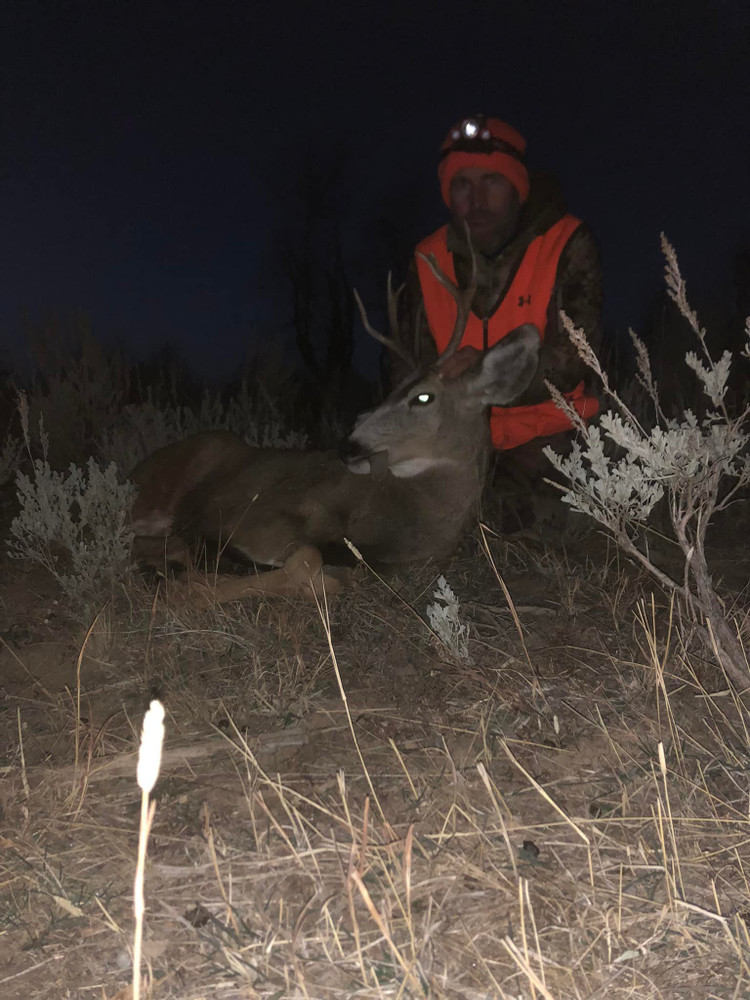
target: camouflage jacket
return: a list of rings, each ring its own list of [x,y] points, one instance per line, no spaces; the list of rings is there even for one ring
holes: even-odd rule
[[[544,382],[546,378],[563,392],[570,392],[583,379],[591,392],[593,375],[583,363],[563,327],[558,313],[562,308],[577,326],[583,328],[595,352],[599,353],[601,345],[601,267],[598,249],[591,233],[583,223],[572,235],[562,253],[547,314],[547,322],[538,371],[527,389],[514,405],[531,405],[550,398]],[[533,174],[530,194],[522,213],[518,235],[493,258],[478,254],[478,285],[472,310],[480,317],[491,315],[509,288],[527,248],[534,238],[545,232],[565,214],[565,207],[556,181],[549,174]],[[420,364],[427,364],[437,358],[436,346],[427,325],[416,263],[412,260],[399,307],[399,335],[404,345]],[[453,254],[458,285],[466,285],[471,269],[470,253],[464,234],[450,225],[448,231],[448,248]],[[394,355],[390,360],[390,381],[395,384],[410,372],[406,363]]]

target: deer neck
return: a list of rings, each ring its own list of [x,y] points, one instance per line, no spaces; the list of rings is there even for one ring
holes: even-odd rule
[[[460,518],[466,516],[479,500],[486,475],[487,463],[482,456],[473,455],[459,459],[446,456],[437,458],[419,457],[402,461],[391,466],[386,476],[376,480],[392,492],[402,495],[409,494],[422,498],[421,502],[429,509],[441,510],[453,517]]]

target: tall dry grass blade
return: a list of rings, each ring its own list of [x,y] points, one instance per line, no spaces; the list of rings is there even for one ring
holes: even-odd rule
[[[381,915],[376,908],[371,896],[358,871],[354,869],[351,873],[351,878],[358,890],[373,920],[376,924],[408,980],[412,982],[414,988],[420,993],[422,992],[422,983],[412,967],[405,959],[395,942]]]
[[[333,644],[329,610],[324,586],[322,600],[318,596],[317,592],[314,593],[315,603],[324,631],[341,698],[353,743],[365,778],[381,818],[384,823],[388,826],[386,817],[378,797],[357,738],[346,691],[344,686],[339,667],[336,652]]]
[[[231,924],[237,938],[239,940],[241,932],[234,912],[234,908],[228,895],[221,874],[216,850],[214,834],[211,819],[210,809],[208,803],[204,801],[201,806],[201,815],[202,831],[221,896],[225,904],[227,918]]]
[[[537,677],[538,672],[531,660],[526,644],[522,626],[512,598],[503,578],[498,569],[488,543],[487,534],[487,526],[480,522],[479,526],[482,545],[491,568],[502,590],[516,628],[526,661],[533,677]]]
[[[506,936],[501,943],[518,967],[526,977],[531,987],[539,991],[544,1000],[556,1000],[556,998],[551,994],[542,981],[523,956],[515,943],[511,938]]]
[[[27,775],[23,736],[23,729],[21,721],[21,710],[20,705],[17,708],[17,725],[20,757],[21,761],[21,776],[25,799],[28,801],[30,797],[30,788]]]
[[[495,810],[495,814],[500,825],[501,831],[506,847],[508,856],[513,872],[514,877],[518,878],[518,873],[515,855],[511,842],[505,819],[503,812],[500,806],[500,801],[510,817],[510,811],[502,799],[499,792],[492,782],[486,770],[485,764],[481,761],[477,763],[477,770],[486,789]]]
[[[511,761],[537,791],[552,807],[574,831],[588,847],[590,844],[590,838],[554,800],[549,794],[523,766],[512,753],[506,741],[501,739],[500,744],[508,757]]]

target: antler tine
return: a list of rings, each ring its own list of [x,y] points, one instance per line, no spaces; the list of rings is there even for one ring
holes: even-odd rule
[[[420,253],[420,257],[427,263],[436,279],[448,290],[456,302],[457,310],[456,319],[451,337],[439,360],[441,364],[455,353],[460,343],[468,321],[477,287],[477,256],[472,242],[468,224],[464,223],[466,235],[471,257],[472,267],[469,283],[465,288],[461,289],[447,276],[440,266],[434,254],[424,255]]]
[[[393,295],[392,288],[391,275],[389,271],[388,280],[388,311],[389,323],[393,336],[389,337],[381,333],[371,325],[361,298],[356,288],[352,289],[358,307],[363,324],[366,330],[374,339],[399,356],[410,366],[414,367],[414,360],[395,334],[398,329],[397,320],[397,309],[398,297],[403,289],[403,285]]]
[[[446,360],[454,354],[459,345],[467,324],[476,290],[476,267],[473,268],[471,283],[465,288],[461,289],[442,271],[433,253],[427,256],[419,254],[428,265],[437,279],[451,294],[456,302],[457,312],[453,331],[448,344],[440,356],[440,361]]]
[[[470,279],[470,287],[476,292],[478,277],[478,259],[476,251],[471,238],[470,228],[467,222],[464,220],[464,226],[466,238],[470,253],[472,265],[472,269]]]

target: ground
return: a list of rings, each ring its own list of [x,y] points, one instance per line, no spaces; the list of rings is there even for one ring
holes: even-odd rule
[[[417,567],[385,581],[363,571],[353,589],[324,610],[278,597],[237,603],[215,610],[186,608],[177,586],[134,580],[86,618],[63,602],[52,580],[15,562],[4,567],[0,588],[3,766],[1,809],[0,996],[14,998],[131,997],[132,895],[141,802],[133,775],[143,713],[153,696],[166,704],[166,740],[145,867],[144,993],[158,998],[413,997],[458,998],[737,998],[750,996],[750,842],[747,711],[717,665],[665,599],[598,534],[554,540],[530,532],[509,540],[486,536],[494,571],[478,538],[470,538],[451,565]],[[461,619],[470,626],[468,662],[453,654],[428,630],[425,613],[442,570],[461,602]],[[713,550],[717,579],[741,596],[748,577],[748,558],[730,535]]]

